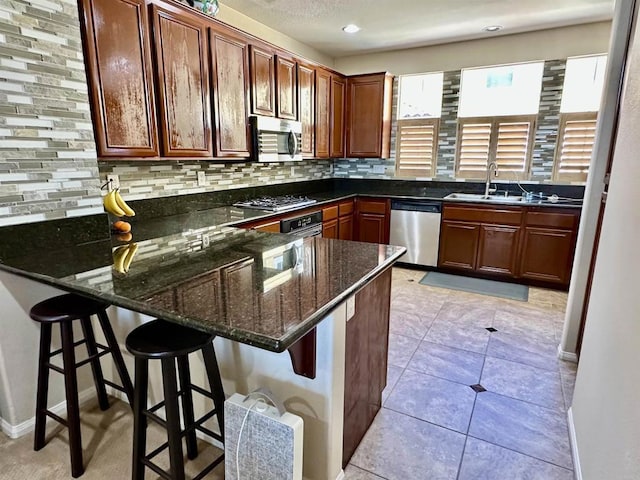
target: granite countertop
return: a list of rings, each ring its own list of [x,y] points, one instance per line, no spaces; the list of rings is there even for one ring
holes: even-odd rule
[[[310,237],[302,239],[292,236],[222,226],[229,217],[236,218],[234,209],[224,207],[136,225],[135,236],[137,251],[126,273],[122,267],[123,249],[132,248],[109,238],[60,248],[43,236],[41,243],[28,254],[13,255],[5,253],[0,260],[0,269],[66,290],[101,299],[111,304],[209,332],[243,343],[278,352],[285,350],[308,332],[334,308],[394,262],[406,249],[399,247]]]

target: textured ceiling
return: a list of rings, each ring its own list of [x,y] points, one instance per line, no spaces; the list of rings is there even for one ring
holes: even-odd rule
[[[606,20],[612,18],[614,0],[361,0],[221,0],[224,4],[272,28],[311,46],[320,51],[334,57],[444,43]],[[341,27],[349,23],[355,23],[363,29],[355,35],[342,32]],[[482,32],[485,25],[501,25],[505,28],[497,33]]]

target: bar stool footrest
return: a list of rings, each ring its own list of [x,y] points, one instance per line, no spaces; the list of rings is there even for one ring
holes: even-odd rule
[[[214,461],[191,480],[200,480],[203,478],[223,461],[224,461],[224,453]]]
[[[55,414],[49,410],[46,410],[45,413],[46,415],[64,426],[68,428],[68,424],[67,420]]]
[[[152,470],[161,477],[167,480],[172,480],[172,476],[167,472],[154,463],[149,460],[146,457],[141,460],[143,464]]]

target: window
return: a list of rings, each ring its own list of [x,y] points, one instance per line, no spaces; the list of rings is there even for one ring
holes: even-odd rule
[[[434,177],[437,157],[437,146],[439,119],[441,115],[443,83],[443,73],[430,73],[432,74],[408,75],[399,77],[399,91],[398,114],[396,142],[396,175],[406,177]]]
[[[572,58],[567,60],[565,79],[562,96],[560,122],[556,148],[553,175],[553,181],[563,181],[582,182],[586,181],[595,139],[597,116],[603,89],[606,64],[606,55]]]
[[[542,82],[543,62],[532,63],[485,68],[469,69],[462,70],[460,103],[458,113],[458,122],[456,176],[467,178],[484,178],[488,163],[497,162],[499,172],[508,173],[507,179],[527,179],[532,150]]]

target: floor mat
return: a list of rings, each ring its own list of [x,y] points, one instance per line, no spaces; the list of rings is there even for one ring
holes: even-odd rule
[[[529,287],[524,285],[468,277],[437,272],[428,272],[420,281],[420,284],[470,292],[486,295],[512,299],[522,301],[528,301]]]

